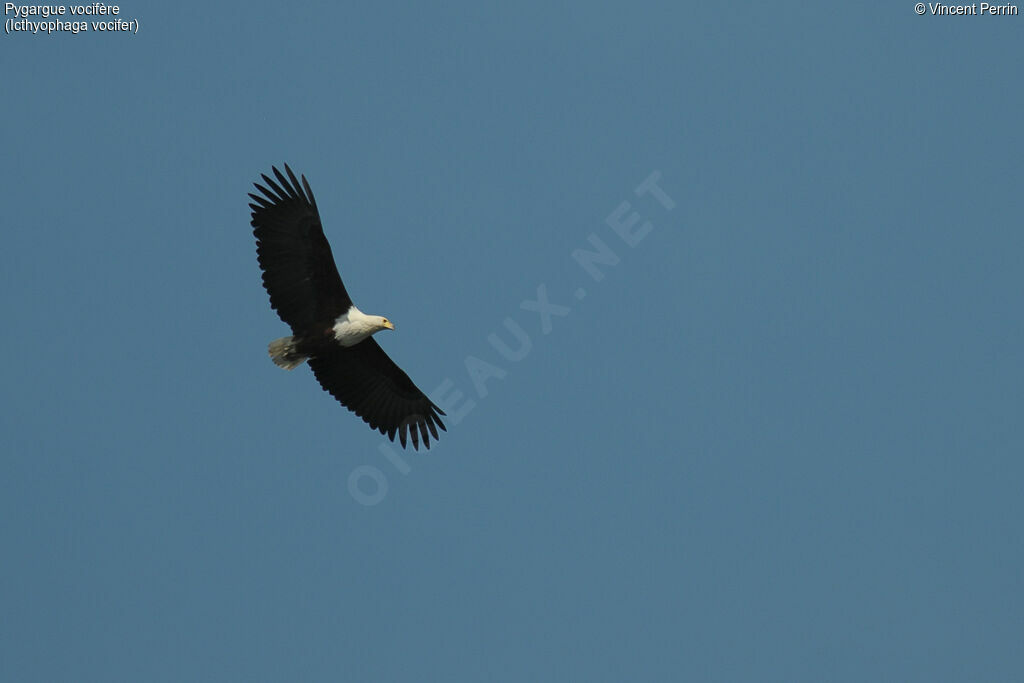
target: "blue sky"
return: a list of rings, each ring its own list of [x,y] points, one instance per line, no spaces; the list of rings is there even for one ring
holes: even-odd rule
[[[499,10],[476,3],[249,4],[187,8],[162,2],[123,5],[121,17],[140,21],[140,33],[2,36],[4,213],[0,530],[0,679],[13,681],[372,680],[1017,681],[1022,673],[1022,476],[1022,114],[1020,17],[918,17],[911,2],[858,4],[517,3]],[[426,392],[443,387],[464,413],[429,453],[382,449],[383,440],[321,391],[307,369],[285,374],[268,361],[265,343],[286,333],[261,287],[245,196],[258,174],[286,161],[311,181],[342,276],[359,307],[397,322],[380,343]],[[595,280],[574,255],[597,239],[616,255]],[[507,323],[530,339],[525,353],[503,355],[488,337],[518,346]],[[540,288],[560,312],[545,319],[530,307]],[[635,191],[654,172],[663,195]]]

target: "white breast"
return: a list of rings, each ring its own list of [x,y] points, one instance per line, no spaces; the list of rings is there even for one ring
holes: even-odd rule
[[[343,346],[351,346],[362,341],[379,329],[373,322],[373,318],[366,315],[352,305],[347,312],[337,318],[333,327],[335,339]]]

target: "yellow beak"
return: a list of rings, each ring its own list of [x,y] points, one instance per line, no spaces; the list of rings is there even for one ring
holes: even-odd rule
[[[386,329],[394,330],[395,328],[394,324],[389,321],[384,323],[383,324]]]

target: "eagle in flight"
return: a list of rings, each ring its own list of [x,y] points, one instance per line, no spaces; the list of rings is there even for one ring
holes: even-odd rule
[[[429,449],[431,437],[439,439],[437,429],[446,430],[440,416],[445,415],[382,350],[373,335],[380,330],[395,330],[394,324],[384,316],[363,314],[353,303],[342,281],[323,230],[315,199],[305,176],[299,181],[286,163],[286,176],[273,166],[273,179],[261,173],[263,184],[254,183],[260,195],[249,193],[252,223],[263,284],[280,319],[291,327],[292,334],[269,343],[270,358],[279,367],[291,370],[307,362],[322,388],[373,428],[394,441],[396,432],[404,448],[408,437],[417,451],[420,441]]]

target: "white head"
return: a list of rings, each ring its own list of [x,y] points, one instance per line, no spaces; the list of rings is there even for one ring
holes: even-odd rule
[[[337,318],[333,327],[334,335],[337,341],[343,346],[351,346],[371,336],[381,330],[387,329],[394,330],[394,325],[386,318],[381,316],[364,314],[352,305],[345,314]]]

